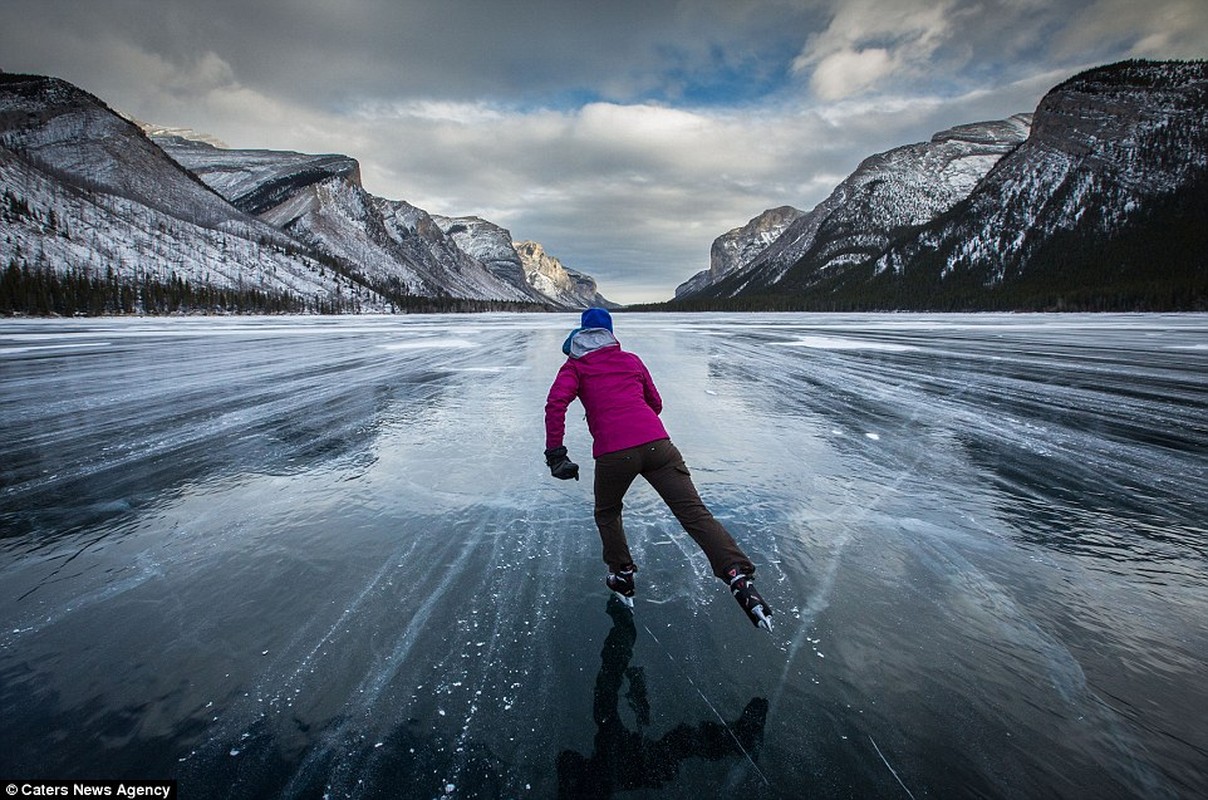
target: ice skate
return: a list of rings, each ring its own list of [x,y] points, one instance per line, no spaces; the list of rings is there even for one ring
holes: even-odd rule
[[[634,604],[634,598],[636,586],[634,577],[635,567],[631,566],[616,572],[610,572],[606,579],[606,584],[623,603],[632,608]]]
[[[771,618],[773,612],[770,607],[755,588],[752,576],[741,572],[736,569],[731,569],[728,573],[730,577],[729,582],[731,592],[754,626],[762,628],[770,633],[772,629]]]

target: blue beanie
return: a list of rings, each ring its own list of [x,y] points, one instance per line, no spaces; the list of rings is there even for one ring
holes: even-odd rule
[[[603,308],[593,307],[582,312],[581,321],[582,328],[605,328],[611,332],[613,328],[612,318],[609,312]]]

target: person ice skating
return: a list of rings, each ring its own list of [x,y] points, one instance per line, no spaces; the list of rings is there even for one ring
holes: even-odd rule
[[[726,583],[752,623],[770,630],[771,609],[753,586],[754,565],[701,500],[682,457],[661,422],[662,401],[647,368],[636,354],[623,350],[614,335],[611,315],[603,308],[589,308],[581,314],[581,327],[572,331],[562,346],[567,357],[550,388],[545,406],[546,462],[554,478],[578,480],[579,466],[570,460],[564,442],[566,408],[577,398],[582,402],[593,441],[594,473],[594,516],[603,545],[603,558],[609,570],[605,584],[631,606],[635,592],[635,567],[622,524],[623,495],[640,474],[659,494],[688,533],[703,550],[715,575]]]

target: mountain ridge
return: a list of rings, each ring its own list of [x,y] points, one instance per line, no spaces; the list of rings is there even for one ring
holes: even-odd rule
[[[0,264],[4,271],[0,313],[124,313],[162,310],[148,298],[162,299],[170,310],[196,302],[215,303],[219,309],[245,308],[266,311],[332,310],[336,308],[385,310],[389,301],[330,268],[318,254],[307,253],[286,234],[237,209],[152,143],[139,129],[89,93],[56,78],[0,73],[0,229],[5,247]]]
[[[221,149],[202,139],[169,132],[151,137],[171,155],[241,209],[259,216],[304,242],[359,266],[360,272],[373,284],[416,295],[446,295],[468,299],[487,297],[497,300],[575,308],[584,306],[584,298],[559,292],[547,293],[527,280],[507,229],[477,217],[454,218],[429,213],[404,201],[375,197],[364,190],[357,160],[340,154],[311,155],[289,151]],[[372,264],[393,264],[393,269],[371,269]]]
[[[250,311],[387,312],[404,310],[569,309],[565,297],[548,297],[526,282],[502,279],[445,233],[431,214],[408,203],[375,197],[363,189],[358,161],[347,155],[222,148],[217,140],[189,131],[135,122],[80,88],[54,77],[0,72],[0,230],[6,247],[0,260],[0,313],[162,313],[180,311]]]
[[[1030,118],[1026,138],[1001,153],[962,197],[955,193],[920,217],[877,218],[875,198],[848,191],[870,165],[903,147],[870,157],[824,202],[797,221],[742,271],[665,305],[670,308],[760,308],[811,310],[1192,310],[1208,308],[1208,86],[1208,62],[1126,61],[1086,70],[1058,84],[1045,95]],[[923,176],[886,197],[941,196],[944,183]],[[932,148],[950,136],[942,131],[928,143]]]
[[[566,303],[582,307],[592,306],[612,309],[621,308],[618,304],[609,301],[600,294],[594,278],[564,266],[560,260],[546,252],[543,245],[535,241],[527,240],[522,242],[513,242],[513,247],[520,256],[527,282],[549,297],[561,298]]]
[[[793,281],[792,271],[802,272],[801,262],[810,262],[812,271],[821,272],[849,263],[885,244],[896,229],[929,221],[961,201],[1001,158],[1024,141],[1030,122],[1029,115],[1018,114],[1004,120],[966,124],[935,133],[928,141],[899,146],[868,157],[829,196],[809,212],[801,215],[776,239],[738,271],[706,287],[699,294],[734,297]]]

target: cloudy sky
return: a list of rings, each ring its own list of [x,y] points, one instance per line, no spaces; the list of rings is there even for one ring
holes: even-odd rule
[[[479,215],[508,228],[516,239],[536,239],[568,266],[594,275],[606,297],[621,302],[668,299],[676,285],[707,266],[711,240],[771,207],[788,204],[808,211],[865,157],[955,125],[1031,111],[1048,87],[1084,68],[1129,57],[1208,58],[1207,0],[419,0],[0,0],[0,70],[57,75],[86,89],[124,113],[159,125],[193,128],[237,147],[344,153],[359,159],[367,190],[444,215]]]

